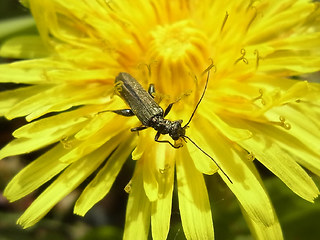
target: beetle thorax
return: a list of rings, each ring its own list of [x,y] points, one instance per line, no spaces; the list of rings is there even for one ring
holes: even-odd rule
[[[181,137],[185,135],[185,129],[181,127],[182,120],[170,121],[172,120],[165,119],[161,116],[154,116],[150,121],[150,127],[154,128],[157,131],[164,135],[165,134],[169,134],[170,136],[173,140],[177,140]]]

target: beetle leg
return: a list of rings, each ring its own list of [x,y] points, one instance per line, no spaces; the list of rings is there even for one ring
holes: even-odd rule
[[[113,112],[119,115],[125,116],[128,117],[133,116],[135,115],[131,109],[122,109],[118,110],[111,110],[111,112]]]
[[[145,126],[138,126],[140,127],[131,128],[131,132],[135,132],[136,130],[138,132],[147,128],[149,127]]]
[[[164,117],[169,113],[172,108],[172,107],[175,102],[172,103],[171,102],[165,110],[163,117]]]
[[[161,134],[162,133],[158,132],[157,133],[155,136],[154,140],[157,142],[162,143],[166,143],[170,144],[173,148],[179,148],[182,146],[177,146],[173,145],[170,141],[166,140],[158,140]]]
[[[148,92],[152,98],[156,97],[154,96],[155,92],[155,89],[154,84],[150,84],[148,90]]]
[[[181,97],[179,98],[175,101],[169,104],[167,108],[166,108],[163,116],[165,117],[170,111],[172,108],[173,104],[174,104],[181,100]]]
[[[190,92],[187,92],[185,93],[175,101],[169,104],[167,108],[165,110],[163,117],[165,117],[170,111],[173,105],[174,104],[180,101],[182,98],[187,96],[190,95]]]

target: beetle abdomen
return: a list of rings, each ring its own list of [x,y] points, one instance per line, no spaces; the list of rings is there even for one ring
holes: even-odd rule
[[[155,116],[163,116],[163,111],[161,107],[157,104],[151,96],[131,75],[127,73],[122,72],[116,77],[115,82],[116,84],[120,83],[121,88],[118,90],[119,94],[125,101],[130,107],[134,114],[136,115],[143,125],[148,126],[150,120]]]

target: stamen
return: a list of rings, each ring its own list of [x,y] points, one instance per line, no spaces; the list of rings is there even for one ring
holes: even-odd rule
[[[151,64],[141,63],[138,65],[139,70],[140,69],[142,69],[142,67],[146,67],[148,71],[148,77],[151,77]]]
[[[170,165],[169,164],[165,164],[164,168],[163,169],[159,169],[160,174],[163,174],[167,173],[170,168]]]
[[[73,140],[70,140],[68,136],[64,136],[60,141],[63,146],[64,149],[69,150],[73,148]]]
[[[260,57],[259,52],[256,48],[256,50],[254,50],[254,55],[256,55],[256,69],[258,69],[259,65]]]
[[[173,240],[179,239],[177,238],[180,233],[181,229],[181,227],[179,227],[177,231]]]
[[[50,78],[49,78],[47,70],[43,70],[41,75],[41,79],[43,79],[43,81],[50,82]]]
[[[260,89],[259,90],[260,95],[257,97],[252,99],[253,103],[254,102],[260,99],[261,100],[261,104],[264,105],[266,105],[266,103],[263,98],[263,91],[264,90]]]
[[[254,153],[250,152],[247,156],[248,161],[252,161],[256,158],[255,157]]]
[[[234,65],[238,63],[240,61],[242,61],[246,64],[248,64],[248,60],[245,58],[246,52],[246,50],[245,49],[241,49],[241,51],[240,52],[242,56],[238,59],[235,61]]]
[[[114,89],[114,94],[120,95],[120,93],[122,90],[122,82],[120,81],[116,83],[115,82]]]
[[[187,90],[178,97],[177,97],[175,101],[173,101],[174,104],[178,102],[182,99],[191,95],[192,91],[190,88],[189,90]]]
[[[257,11],[256,7],[252,6],[251,5],[250,9],[254,9],[255,11],[254,15],[253,16],[250,20],[246,28],[246,30],[247,32],[256,18],[257,16]]]
[[[286,124],[285,122],[283,127],[287,130],[290,130],[291,128],[291,124],[287,123]]]
[[[285,128],[287,130],[288,130],[292,127],[291,126],[288,122],[287,124],[286,121],[285,117],[281,116],[280,115],[279,119],[282,124],[281,126]]]
[[[211,58],[208,59],[211,61],[211,64],[203,71],[201,75],[203,75],[213,68],[214,68],[214,74],[216,71],[216,67],[213,62],[213,59]]]
[[[228,12],[226,12],[222,25],[220,30],[220,34],[222,32],[224,28],[226,23],[229,16]]]
[[[279,116],[279,118],[280,122],[275,122],[271,121],[272,124],[280,126],[287,130],[290,130],[291,128],[291,124],[286,122],[286,121],[285,117],[281,116]]]
[[[124,189],[127,194],[128,192],[128,195],[131,191],[132,187],[132,181],[131,179],[127,185],[126,185]]]
[[[104,0],[106,1],[103,1],[106,5],[111,11],[115,11],[114,10],[111,6],[110,3],[113,1],[109,0]]]
[[[259,2],[261,0],[251,0],[247,8],[248,11],[250,8],[255,8],[257,7],[253,6],[255,2]]]

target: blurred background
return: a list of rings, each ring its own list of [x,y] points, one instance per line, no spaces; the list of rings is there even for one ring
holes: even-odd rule
[[[33,227],[23,230],[20,226],[16,225],[16,221],[23,212],[30,204],[49,183],[26,197],[14,203],[9,203],[2,194],[5,187],[15,174],[34,159],[47,150],[44,149],[35,153],[7,158],[0,161],[0,240],[47,240],[54,239],[87,240],[92,239],[96,240],[121,239],[124,225],[127,194],[123,189],[131,178],[134,166],[134,162],[129,159],[117,179],[110,193],[100,202],[84,217],[80,217],[73,214],[73,206],[79,194],[90,180],[89,179],[57,205],[46,217]],[[314,204],[305,201],[297,196],[260,164],[256,163],[267,188],[283,229],[285,240],[313,240],[320,239],[320,202],[318,198]],[[248,240],[253,239],[246,224],[236,199],[219,177],[215,175],[206,178],[215,226],[215,235],[217,240]],[[31,20],[29,11],[16,0],[0,0],[0,45],[15,34],[36,33],[36,29]],[[16,129],[25,124],[25,120],[21,118],[10,121],[0,117],[0,147],[2,147],[13,139],[12,132]],[[175,190],[173,202],[171,228],[168,239],[180,240],[185,239],[181,225],[177,201],[177,195]],[[8,20],[16,19],[22,27],[18,32],[12,33]],[[12,84],[0,84],[0,91],[9,90],[20,86]],[[319,81],[319,73],[308,77],[313,81]],[[1,58],[0,63],[7,63],[14,60]],[[313,176],[315,181],[319,187],[319,177]]]

